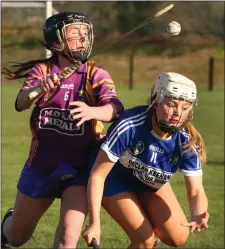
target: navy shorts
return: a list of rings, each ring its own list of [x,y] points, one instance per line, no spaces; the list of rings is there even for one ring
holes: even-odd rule
[[[105,181],[103,196],[111,196],[124,192],[133,192],[138,193],[142,192],[146,190],[154,191],[155,192],[151,187],[143,183],[134,176],[131,169],[128,169],[124,167],[118,162],[117,162],[109,173]],[[88,168],[90,173],[93,167],[98,151],[94,151],[96,153],[92,154],[91,163],[90,163]]]
[[[31,197],[50,198],[60,198],[64,189],[72,186],[83,185],[87,185],[88,179],[88,174],[87,169],[80,171],[72,167],[70,164],[60,163],[56,169],[50,174],[45,174],[41,173],[41,174],[34,170],[33,168],[26,164],[22,170],[17,187],[20,192],[26,195]]]

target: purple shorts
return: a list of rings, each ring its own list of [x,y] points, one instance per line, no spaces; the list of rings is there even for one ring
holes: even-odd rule
[[[54,171],[50,174],[45,174],[39,173],[33,169],[33,168],[26,164],[22,170],[17,187],[20,192],[26,195],[31,197],[50,198],[61,198],[63,190],[69,187],[74,186],[83,185],[87,185],[88,179],[88,174],[87,169],[82,170],[78,170],[72,167],[70,164],[60,163]]]

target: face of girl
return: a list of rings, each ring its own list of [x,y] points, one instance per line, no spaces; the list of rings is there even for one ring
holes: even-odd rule
[[[192,103],[188,102],[184,100],[179,99],[170,97],[165,97],[163,101],[157,105],[156,112],[158,119],[158,120],[162,121],[167,122],[172,125],[179,127],[184,124],[185,121],[190,118],[190,116],[192,109]]]
[[[90,29],[90,26],[86,24],[72,24],[65,27],[65,38],[64,36],[65,49],[75,50],[79,50],[84,49],[87,47],[88,43],[88,33]]]

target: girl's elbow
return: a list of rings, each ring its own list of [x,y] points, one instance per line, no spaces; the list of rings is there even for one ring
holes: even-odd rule
[[[20,103],[16,102],[15,105],[15,109],[17,112],[21,112],[27,109],[29,109],[29,107],[27,107],[24,105]]]
[[[115,120],[115,118],[116,120],[118,116],[124,111],[124,107],[122,103],[114,104],[113,102],[112,107],[113,105],[113,110],[111,120],[108,122],[111,122]]]
[[[192,200],[201,196],[201,197],[205,197],[203,198],[207,199],[206,193],[205,193],[204,189],[195,189],[195,190],[190,192],[188,195],[189,198],[187,199]]]
[[[15,103],[15,110],[18,112],[22,112],[24,109],[20,102],[18,101],[18,97]]]

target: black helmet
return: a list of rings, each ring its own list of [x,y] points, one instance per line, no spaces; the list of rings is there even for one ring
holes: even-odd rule
[[[73,61],[79,60],[83,60],[87,59],[91,52],[94,38],[93,31],[93,26],[90,20],[83,14],[79,12],[68,11],[66,12],[62,12],[52,16],[48,18],[45,22],[43,32],[45,42],[45,46],[51,51],[54,53],[63,54]],[[65,27],[71,24],[87,24],[90,28],[88,32],[87,39],[87,45],[85,49],[79,50],[73,50],[69,49],[70,51],[69,53],[65,52],[64,49],[63,37],[65,36]],[[57,48],[53,46],[52,42],[56,42],[60,44],[60,48]]]

